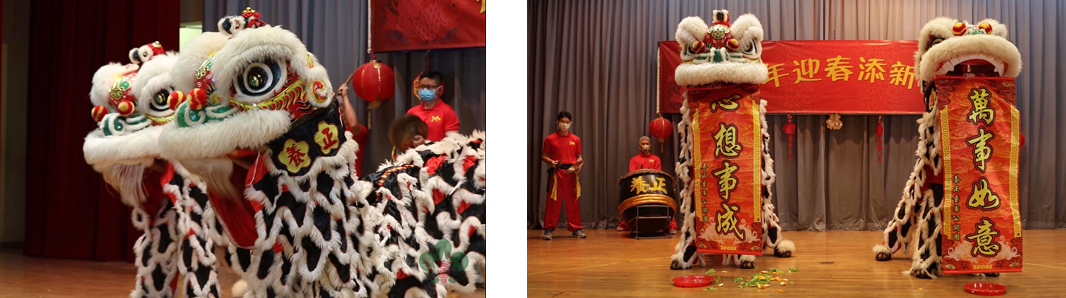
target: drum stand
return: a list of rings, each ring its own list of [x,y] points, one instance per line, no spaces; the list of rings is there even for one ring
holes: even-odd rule
[[[631,235],[633,238],[638,240],[642,238],[670,238],[669,229],[669,221],[674,219],[672,217],[659,215],[660,216],[649,216],[641,217],[641,209],[650,208],[670,208],[666,206],[656,205],[650,205],[648,206],[635,206],[636,214],[633,227],[631,229]],[[663,228],[660,232],[646,232],[643,234],[654,234],[659,233],[660,235],[640,237],[642,233],[636,231],[640,231],[639,226],[642,219],[663,219],[667,220]]]

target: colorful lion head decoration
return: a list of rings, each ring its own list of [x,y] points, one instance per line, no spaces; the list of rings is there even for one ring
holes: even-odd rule
[[[753,14],[742,15],[730,24],[730,17],[728,11],[716,9],[713,13],[714,21],[709,27],[700,17],[687,17],[681,21],[675,35],[677,41],[681,47],[681,54],[682,63],[675,69],[675,78],[679,86],[695,86],[716,83],[735,83],[762,84],[768,76],[767,68],[761,61],[762,49],[761,43],[764,35],[761,23]]]
[[[176,54],[164,52],[162,46],[156,42],[149,45],[155,51],[138,65],[111,63],[100,68],[94,75],[90,98],[94,105],[92,116],[99,128],[88,134],[83,145],[83,152],[88,163],[104,176],[105,180],[119,191],[124,202],[133,206],[145,200],[142,176],[146,167],[151,166],[160,153],[157,140],[162,125],[170,121],[173,112],[166,103],[166,98],[173,89],[169,73],[177,58]]]
[[[984,19],[976,25],[941,16],[929,22],[922,29],[919,35],[918,49],[915,54],[915,72],[924,87],[938,75],[961,75],[970,74],[987,77],[1016,77],[1021,73],[1022,61],[1020,53],[1015,45],[1006,39],[1008,31],[1006,26],[993,19]]]

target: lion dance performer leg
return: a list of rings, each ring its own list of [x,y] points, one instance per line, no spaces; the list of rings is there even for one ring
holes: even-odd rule
[[[760,22],[751,14],[740,16],[731,26],[728,11],[716,9],[711,27],[698,17],[687,17],[679,25],[675,36],[682,49],[682,64],[677,67],[675,76],[679,85],[686,87],[682,109],[683,121],[677,125],[683,143],[676,174],[682,183],[681,195],[684,218],[676,254],[672,255],[671,269],[685,269],[702,260],[703,253],[723,253],[725,265],[736,263],[742,268],[754,268],[756,255],[760,255],[765,247],[773,248],[777,257],[790,257],[795,249],[792,241],[784,239],[771,200],[775,177],[772,158],[769,154],[769,135],[765,118],[765,102],[759,99],[758,86],[767,79],[767,69],[761,61],[763,31]],[[703,140],[713,139],[714,147],[708,147]]]
[[[162,174],[163,162],[158,159],[159,153],[156,138],[173,113],[166,103],[166,98],[171,91],[171,81],[168,75],[177,58],[174,53],[169,53],[157,42],[130,50],[129,57],[134,64],[122,65],[114,63],[102,67],[95,73],[90,97],[95,106],[92,113],[100,128],[86,136],[83,149],[86,160],[113,187],[118,191],[124,203],[133,207],[132,220],[135,227],[144,232],[134,245],[137,270],[136,285],[130,297],[173,297],[177,286],[176,255],[181,232],[174,206],[176,201],[165,195],[159,184]]]
[[[949,270],[959,270],[956,259],[979,260],[976,253],[989,253],[985,247],[1015,247],[1009,243],[975,245],[972,257],[963,256],[950,247],[946,253],[941,247],[980,238],[982,233],[966,234],[968,230],[975,230],[974,224],[964,224],[966,209],[985,210],[999,209],[1001,197],[1008,216],[1004,221],[1010,222],[1009,213],[1013,208],[1017,245],[1015,255],[1001,258],[1008,264],[989,271],[963,270],[953,273],[982,273],[996,277],[999,272],[1020,271],[1020,263],[1010,264],[1015,256],[1020,260],[1020,225],[1017,214],[1016,191],[999,190],[1000,195],[982,196],[980,191],[989,187],[987,181],[1015,181],[996,185],[1016,189],[1016,177],[997,179],[992,164],[987,172],[983,161],[1005,154],[1002,173],[1009,171],[1016,173],[1017,159],[1009,156],[1022,144],[1011,139],[1021,137],[1017,129],[1017,111],[1013,106],[1013,78],[1020,74],[1021,64],[1020,52],[1006,39],[1007,27],[994,20],[986,18],[976,26],[948,18],[941,17],[930,21],[921,30],[914,69],[921,86],[927,110],[918,121],[919,145],[916,151],[918,158],[895,211],[884,232],[884,241],[873,248],[877,261],[892,260],[892,254],[916,240],[911,269],[907,273],[922,278],[932,278]],[[968,121],[974,130],[980,128],[977,137],[966,140],[961,150],[943,151],[943,145],[953,141],[942,136],[949,132],[946,126],[956,120]],[[960,104],[972,105],[972,116],[953,116],[949,111]],[[977,173],[985,183],[971,187],[958,176],[966,177]],[[988,80],[998,82],[985,87],[970,89],[965,86]],[[965,163],[951,158],[962,158],[963,162],[972,157],[974,161],[967,169]],[[956,92],[974,91],[966,97],[955,97]],[[945,205],[945,190],[952,201]],[[1007,99],[1001,104],[990,96]],[[965,128],[953,123],[951,129]],[[978,221],[977,230],[986,230]],[[950,240],[943,237],[944,233],[951,233]],[[991,137],[1000,126],[999,136]],[[946,181],[947,173],[955,173]]]

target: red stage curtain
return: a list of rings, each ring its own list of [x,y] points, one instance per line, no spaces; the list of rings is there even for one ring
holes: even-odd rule
[[[130,209],[122,204],[113,190],[106,186],[101,177],[85,163],[81,147],[85,135],[96,127],[90,116],[92,105],[88,98],[92,76],[96,69],[110,62],[129,63],[128,53],[130,49],[158,40],[166,49],[176,51],[179,45],[180,0],[143,1],[123,0],[89,1],[34,0],[31,5],[29,92],[28,124],[27,128],[26,227],[24,253],[33,256],[108,261],[133,259],[132,245],[139,234],[130,224]]]

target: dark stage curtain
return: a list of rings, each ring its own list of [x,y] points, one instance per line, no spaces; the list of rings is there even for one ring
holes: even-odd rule
[[[110,62],[129,63],[128,52],[133,48],[159,40],[166,49],[177,50],[179,38],[179,0],[144,1],[124,0],[86,1],[33,0],[31,6],[29,92],[29,115],[27,119],[26,222],[24,254],[33,256],[108,261],[133,259],[132,245],[140,233],[130,224],[130,209],[121,203],[116,194],[84,160],[81,148],[85,135],[96,127],[90,116],[92,105],[88,98],[92,76],[98,68]]]

